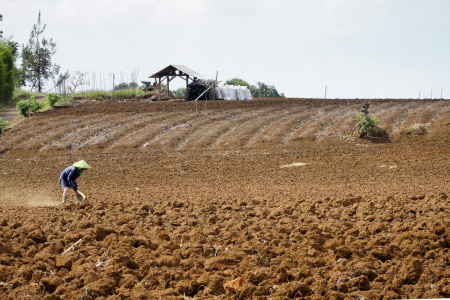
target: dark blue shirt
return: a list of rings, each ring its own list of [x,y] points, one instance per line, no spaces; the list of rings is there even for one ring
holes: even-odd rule
[[[60,184],[64,187],[68,187],[78,189],[78,184],[77,186],[76,180],[80,175],[79,171],[73,166],[70,166],[63,170],[60,176],[59,183]]]

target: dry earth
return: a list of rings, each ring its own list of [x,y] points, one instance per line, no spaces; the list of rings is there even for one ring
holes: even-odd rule
[[[0,299],[250,299],[372,299],[450,297],[450,223],[449,219],[450,159],[450,101],[371,100],[371,113],[379,117],[386,136],[369,141],[348,136],[355,123],[355,115],[362,107],[364,100],[259,99],[252,101],[165,102],[142,103],[133,101],[80,103],[69,107],[60,107],[31,117],[5,132],[0,147]],[[57,183],[61,170],[82,158],[93,166],[78,183],[89,199],[82,204],[75,204],[73,193],[69,205],[60,205],[61,192]]]

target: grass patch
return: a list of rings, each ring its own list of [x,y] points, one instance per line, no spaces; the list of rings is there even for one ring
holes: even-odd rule
[[[10,101],[13,103],[15,103],[22,100],[26,100],[33,96],[36,98],[43,97],[44,95],[43,93],[28,91],[24,91],[19,89],[14,91],[12,100]]]
[[[102,100],[125,99],[134,99],[141,95],[145,93],[145,92],[139,89],[133,88],[129,89],[110,91],[104,91],[98,90],[76,93],[69,95],[75,100]]]
[[[36,92],[29,91],[25,91],[20,89],[17,89],[13,92],[13,96],[11,100],[4,102],[0,102],[0,109],[4,109],[3,108],[8,106],[17,104],[17,102],[24,100],[26,100],[33,96],[36,98],[39,98],[44,96],[44,94]]]

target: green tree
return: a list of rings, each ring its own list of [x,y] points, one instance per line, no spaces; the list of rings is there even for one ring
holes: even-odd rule
[[[2,38],[3,31],[0,30],[0,38]],[[1,13],[0,15],[0,21],[4,20],[3,19],[3,17]]]
[[[249,87],[250,86],[248,82],[244,81],[243,79],[237,78],[232,78],[234,79],[227,80],[225,83],[225,85],[241,86],[245,86]]]
[[[249,86],[249,90],[250,90],[253,97],[279,97],[283,98],[285,97],[283,93],[279,93],[274,86],[270,86],[265,84],[261,82],[258,82],[256,86],[252,85]]]
[[[11,99],[16,86],[17,70],[15,66],[15,62],[17,57],[17,43],[11,42],[11,41],[0,38],[0,102],[6,102]]]
[[[129,85],[127,83],[123,82],[121,83],[117,84],[119,85],[114,86],[114,90],[125,90],[129,88]]]
[[[45,85],[45,81],[51,77],[52,71],[52,64],[51,59],[56,51],[56,44],[51,40],[53,39],[48,40],[44,37],[41,37],[45,30],[47,24],[41,25],[41,12],[39,12],[37,24],[34,25],[30,36],[30,38],[27,46],[23,46],[22,53],[22,69],[23,83],[27,82],[31,84],[31,89],[41,92]]]
[[[186,97],[187,93],[186,92],[186,88],[179,88],[173,91],[171,91],[174,97],[179,98]]]

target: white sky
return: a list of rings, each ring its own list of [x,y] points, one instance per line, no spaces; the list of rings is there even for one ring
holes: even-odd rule
[[[44,36],[58,44],[54,62],[59,63],[62,70],[93,72],[106,83],[110,76],[100,74],[116,74],[116,78],[131,81],[132,72],[137,73],[139,82],[170,64],[184,65],[211,79],[219,72],[219,80],[225,81],[236,76],[254,85],[259,81],[276,87],[288,97],[303,97],[322,98],[327,85],[327,98],[408,98],[429,97],[439,98],[443,88],[443,98],[450,98],[450,0],[194,0],[1,0],[0,11],[3,17],[0,27],[4,34],[20,44],[26,44],[40,9],[42,22],[47,25]],[[174,79],[171,89],[185,85],[182,79]]]

